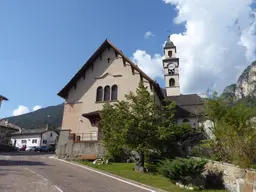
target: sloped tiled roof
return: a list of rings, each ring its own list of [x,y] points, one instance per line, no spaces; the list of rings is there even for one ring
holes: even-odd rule
[[[69,91],[85,73],[85,72],[94,62],[106,48],[111,47],[115,50],[115,52],[122,56],[123,60],[130,64],[133,69],[141,74],[141,76],[149,81],[153,86],[156,92],[162,100],[164,97],[161,90],[161,89],[159,85],[156,81],[153,80],[147,75],[135,64],[126,56],[124,55],[122,51],[121,51],[114,45],[108,40],[106,39],[101,45],[95,52],[82,67],[68,83],[58,94],[60,97],[65,98],[66,98]]]
[[[183,106],[186,105],[200,105],[204,104],[204,101],[203,100],[199,95],[195,94],[189,94],[187,95],[170,96],[166,98],[171,101],[175,101],[177,105]]]
[[[21,131],[23,129],[18,126],[8,122],[7,120],[1,119],[0,122],[0,126],[3,127],[10,129],[14,129],[18,131]]]
[[[18,132],[11,134],[14,135],[28,135],[37,134],[41,134],[47,131],[46,128],[41,128],[37,129],[32,129],[22,130],[22,132]]]

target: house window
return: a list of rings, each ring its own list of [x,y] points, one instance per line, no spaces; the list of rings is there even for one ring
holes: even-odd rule
[[[51,138],[53,134],[51,132],[50,136]]]
[[[97,92],[96,95],[97,93],[96,97],[96,101],[102,101],[103,93],[103,88],[101,86],[97,88]]]
[[[104,101],[109,101],[110,99],[110,86],[105,86],[104,91]]]
[[[170,87],[174,87],[175,85],[175,81],[172,77],[169,81],[169,85]]]
[[[117,85],[113,85],[111,89],[111,100],[117,100],[117,97],[118,89]]]
[[[47,144],[47,140],[43,140],[43,144]]]
[[[33,139],[32,142],[33,143],[37,143],[37,139]]]
[[[25,140],[21,140],[22,145],[23,144],[27,143],[27,141]]]
[[[168,51],[168,56],[171,57],[172,57],[172,51]]]

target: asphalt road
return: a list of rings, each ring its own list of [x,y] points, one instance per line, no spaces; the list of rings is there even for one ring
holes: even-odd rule
[[[0,191],[3,192],[144,192],[149,191],[140,188],[97,173],[86,169],[50,158],[49,154],[32,153],[22,153],[0,154]]]

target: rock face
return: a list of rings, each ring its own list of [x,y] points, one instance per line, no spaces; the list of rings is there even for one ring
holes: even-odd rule
[[[234,98],[232,99],[237,100],[250,96],[256,96],[256,61],[255,61],[250,65],[248,66],[240,76],[236,84],[233,84],[226,87],[222,95],[226,97],[227,98]]]

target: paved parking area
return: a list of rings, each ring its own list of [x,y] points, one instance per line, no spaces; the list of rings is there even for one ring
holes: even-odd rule
[[[32,153],[22,153],[0,154],[0,191],[3,192],[131,192],[145,192],[150,190],[142,189],[137,187],[100,174],[86,169],[53,159],[49,158],[52,155],[30,152]]]

